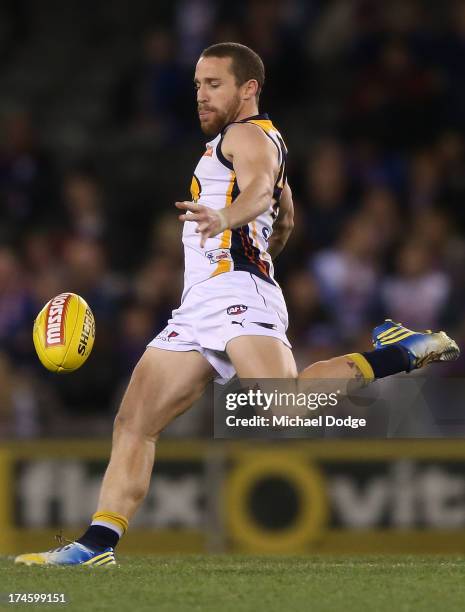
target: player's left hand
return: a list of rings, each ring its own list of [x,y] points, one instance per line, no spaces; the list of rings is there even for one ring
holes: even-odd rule
[[[200,247],[204,248],[207,239],[221,233],[227,226],[227,221],[222,211],[213,209],[203,205],[188,201],[175,202],[176,207],[187,212],[178,216],[181,221],[197,222],[198,225],[195,231],[201,234]],[[191,214],[187,214],[188,210]]]

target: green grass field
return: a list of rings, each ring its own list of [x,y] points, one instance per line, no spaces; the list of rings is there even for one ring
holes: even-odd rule
[[[405,612],[410,611],[462,611],[465,606],[465,557],[406,556],[398,557],[270,557],[218,555],[119,557],[120,566],[103,569],[37,567],[31,568],[14,566],[10,558],[0,557],[0,592],[4,599],[8,592],[65,593],[69,602],[65,610],[95,611],[106,610],[135,612],[153,610],[158,612],[235,611],[297,612],[303,610],[336,612],[341,611]],[[4,603],[1,609],[63,609],[63,604],[9,605]]]

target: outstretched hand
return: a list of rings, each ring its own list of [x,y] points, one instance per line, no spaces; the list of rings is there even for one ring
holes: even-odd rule
[[[227,228],[227,221],[222,211],[213,209],[203,205],[188,201],[182,202],[174,202],[177,208],[187,212],[178,216],[180,221],[197,222],[198,225],[195,231],[201,234],[200,245],[203,249],[208,238],[215,236]],[[186,214],[189,210],[190,214]]]

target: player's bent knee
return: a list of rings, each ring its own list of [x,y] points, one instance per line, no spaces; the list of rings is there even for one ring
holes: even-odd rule
[[[156,431],[155,429],[140,422],[140,420],[130,414],[126,414],[123,412],[119,412],[114,419],[113,430],[114,439],[124,436],[127,438],[133,438],[136,445],[145,441],[152,442],[156,442],[158,438],[160,431]]]
[[[137,385],[137,377],[131,381],[114,422],[114,435],[124,434],[135,436],[141,439],[155,442],[162,431],[171,421],[187,409],[200,397],[203,391],[203,386],[190,388],[186,385],[178,385],[173,389],[168,388],[150,393],[144,385]]]
[[[115,436],[122,435],[126,435],[126,437],[132,437],[140,443],[144,441],[156,442],[160,434],[171,421],[179,414],[185,410],[184,406],[173,402],[169,403],[157,401],[156,403],[145,404],[142,400],[131,405],[123,404],[115,418],[113,431]]]
[[[328,378],[328,365],[329,361],[319,361],[314,363],[310,366],[305,369],[299,376],[305,378]]]
[[[198,368],[173,371],[174,363],[160,358],[161,351],[157,349],[152,349],[144,354],[135,367],[114,424],[114,433],[116,437],[125,434],[128,439],[135,436],[142,440],[156,441],[157,437],[171,421],[191,406],[201,395],[204,390],[210,376],[210,366],[206,369],[201,369],[198,376]]]
[[[187,376],[182,372],[169,370],[165,372],[161,363],[155,362],[151,359],[151,354],[146,352],[135,367],[123,403],[126,398],[130,399],[135,395],[142,404],[149,404],[152,408],[155,403],[162,408],[164,404],[187,404],[192,403],[202,395],[206,385],[205,377]]]

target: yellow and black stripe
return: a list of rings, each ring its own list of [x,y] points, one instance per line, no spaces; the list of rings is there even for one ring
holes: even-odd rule
[[[91,558],[81,565],[94,566],[115,565],[116,563],[115,556],[113,551],[108,551]]]
[[[377,341],[383,346],[387,346],[391,344],[395,343],[417,333],[404,327],[399,327],[399,325],[393,325],[393,326],[382,332],[377,336]]]

